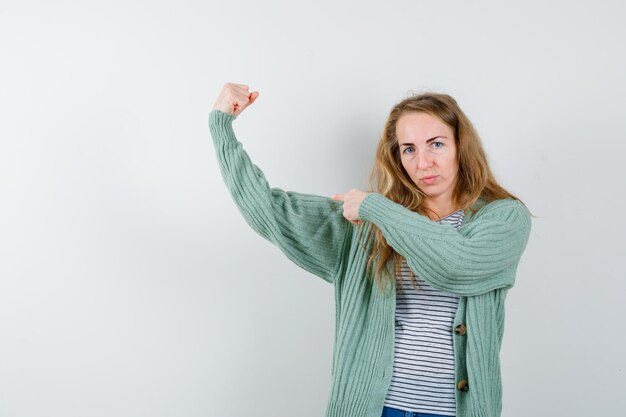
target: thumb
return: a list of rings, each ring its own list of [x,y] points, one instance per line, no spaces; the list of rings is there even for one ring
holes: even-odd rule
[[[255,91],[247,96],[247,102],[236,103],[235,105],[234,112],[235,115],[239,115],[241,113],[246,109],[252,104],[253,104],[256,99],[259,95],[259,91]]]
[[[343,201],[343,195],[341,194],[333,194],[331,197],[331,199],[341,201]]]

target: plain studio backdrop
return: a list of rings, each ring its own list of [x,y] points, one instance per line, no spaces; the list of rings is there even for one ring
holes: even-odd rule
[[[499,182],[525,202],[534,215],[531,237],[507,301],[506,329],[501,353],[505,417],[626,415],[622,398],[625,374],[624,343],[624,189],[625,5],[619,1],[488,2],[470,1],[98,1],[1,1],[0,6],[0,417],[169,416],[323,416],[330,389],[335,310],[332,286],[291,263],[277,248],[253,232],[238,211],[222,179],[208,127],[208,114],[224,82],[242,82],[261,92],[257,102],[234,121],[235,132],[254,163],[262,169],[272,187],[327,196],[367,186],[381,130],[391,106],[411,93],[432,90],[452,94],[476,126]]]

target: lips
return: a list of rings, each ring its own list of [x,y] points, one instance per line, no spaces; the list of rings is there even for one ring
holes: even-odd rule
[[[435,176],[430,176],[424,177],[421,179],[426,185],[432,184],[436,181],[437,177],[436,174]]]

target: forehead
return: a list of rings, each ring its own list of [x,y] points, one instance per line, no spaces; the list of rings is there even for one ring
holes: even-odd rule
[[[435,136],[445,136],[450,139],[453,139],[453,130],[439,118],[428,113],[420,112],[408,112],[400,116],[396,125],[396,134],[398,141],[409,140],[425,141]]]

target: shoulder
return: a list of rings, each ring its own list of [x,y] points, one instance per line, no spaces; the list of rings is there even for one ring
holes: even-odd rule
[[[513,217],[518,218],[522,221],[530,223],[530,213],[527,207],[519,200],[507,198],[508,199],[500,199],[489,202],[485,202],[484,200],[479,200],[477,203],[480,207],[475,214],[476,218],[485,217],[506,217],[508,218]]]
[[[507,198],[505,199],[500,199],[494,200],[483,205],[482,209],[487,210],[505,210],[510,209],[508,210],[524,207],[525,209],[525,205],[520,201],[515,199]]]

